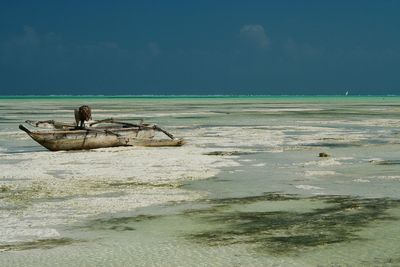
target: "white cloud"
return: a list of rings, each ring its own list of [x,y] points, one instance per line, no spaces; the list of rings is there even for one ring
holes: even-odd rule
[[[258,24],[254,24],[256,25],[244,25],[240,30],[240,34],[241,38],[251,43],[256,46],[265,49],[263,48],[268,48],[270,44],[269,38],[267,36],[263,26]]]

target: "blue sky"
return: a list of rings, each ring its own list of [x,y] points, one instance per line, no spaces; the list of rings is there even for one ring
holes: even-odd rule
[[[0,94],[224,94],[343,94],[348,90],[353,94],[400,94],[400,1],[340,1],[173,1],[20,1],[2,0],[0,4]]]

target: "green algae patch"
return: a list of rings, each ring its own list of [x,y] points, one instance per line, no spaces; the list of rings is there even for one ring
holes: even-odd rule
[[[54,248],[60,246],[69,245],[78,242],[83,242],[69,238],[60,238],[58,239],[43,239],[32,241],[13,244],[0,245],[0,251],[17,251],[35,249],[49,249]]]
[[[336,148],[341,148],[356,147],[354,146],[358,147],[364,145],[360,142],[356,142],[340,143],[321,142],[320,142],[316,142],[318,143],[304,144],[301,146],[310,147],[319,147]]]
[[[247,155],[254,154],[254,152],[240,151],[214,151],[210,152],[204,153],[204,155],[215,156],[232,156]]]
[[[5,190],[0,192],[0,198],[11,204],[19,205],[21,207],[26,207],[30,205],[35,201],[52,199],[57,200],[65,198],[55,195],[59,192],[55,192],[44,182],[32,182],[31,184],[27,184],[22,186],[10,186]]]
[[[120,187],[124,188],[139,187],[158,188],[179,188],[183,186],[181,183],[172,183],[174,184],[168,183],[149,183],[134,181],[127,181],[125,182],[113,182],[105,183],[105,185],[112,187]]]
[[[261,201],[282,201],[293,200],[297,200],[300,198],[296,196],[288,194],[284,194],[277,192],[274,192],[270,193],[266,193],[262,195],[258,196],[236,197],[238,198],[223,198],[215,199],[211,200],[212,203],[219,204],[242,204],[253,203]]]
[[[122,231],[133,231],[135,230],[134,225],[135,223],[144,222],[142,221],[152,220],[159,217],[160,216],[144,215],[137,215],[139,216],[127,217],[118,217],[102,219],[98,219],[90,221],[87,225],[82,228],[84,228],[90,230],[101,230]]]
[[[371,160],[370,162],[376,165],[400,165],[400,160]]]
[[[186,238],[194,241],[212,246],[220,246],[238,244],[248,244],[255,245],[258,251],[279,254],[290,254],[338,243],[364,240],[357,232],[375,222],[381,222],[389,220],[396,220],[397,218],[389,214],[388,209],[399,207],[400,201],[385,198],[373,199],[364,199],[353,197],[343,196],[302,197],[295,195],[284,195],[273,193],[254,197],[217,199],[212,201],[217,205],[197,212],[189,212],[185,214],[199,220],[210,226],[205,230],[187,234]],[[283,201],[303,201],[306,205],[308,201],[319,202],[320,207],[309,210],[305,209],[295,210],[262,210],[256,211],[252,210],[246,211],[246,205],[259,202],[268,206],[268,202]],[[238,205],[243,205],[243,209],[237,209]]]
[[[0,185],[0,193],[2,193],[9,192],[11,189],[11,187],[7,185]]]
[[[400,257],[386,257],[382,255],[381,257],[376,257],[371,261],[364,260],[360,262],[362,262],[363,266],[377,266],[392,267],[396,267],[400,266]]]
[[[111,197],[118,196],[125,193],[124,189],[149,188],[159,188],[174,189],[182,187],[184,185],[178,182],[172,183],[149,183],[133,181],[118,181],[110,182],[102,181],[98,182],[85,180],[81,180],[79,184],[75,184],[70,187],[62,188],[56,188],[45,182],[33,182],[29,184],[16,186],[0,185],[0,199],[4,199],[8,203],[22,207],[27,207],[38,201],[63,201],[68,199],[72,199],[76,197]]]

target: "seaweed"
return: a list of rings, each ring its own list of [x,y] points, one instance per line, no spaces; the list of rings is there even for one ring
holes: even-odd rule
[[[8,251],[13,250],[18,251],[22,250],[39,249],[50,249],[59,246],[65,245],[69,245],[76,242],[82,242],[82,241],[69,238],[55,238],[53,239],[43,239],[32,241],[17,243],[0,245],[0,251]]]
[[[230,156],[247,155],[254,154],[254,152],[242,151],[214,151],[210,152],[204,153],[204,155],[217,156]]]
[[[379,165],[400,165],[400,160],[372,160],[371,162],[374,164]]]
[[[373,262],[369,261],[362,261],[364,267],[365,266],[382,266],[389,267],[391,266],[396,267],[400,266],[400,257],[387,257],[387,258],[382,256],[382,258],[375,258],[374,257]]]
[[[121,187],[125,188],[134,187],[141,187],[168,188],[177,188],[182,187],[182,184],[177,183],[175,184],[160,183],[160,184],[153,183],[149,183],[136,181],[123,181],[119,182],[109,182],[104,185],[106,185],[112,187]]]
[[[102,230],[123,231],[132,231],[137,230],[131,225],[135,223],[154,219],[159,217],[160,216],[146,215],[138,215],[136,216],[120,217],[108,218],[96,219],[91,221],[86,225],[82,228],[86,228],[90,230]]]
[[[213,200],[213,204],[218,203],[217,208],[212,206],[208,210],[204,209],[199,213],[193,212],[185,214],[194,216],[199,215],[199,220],[203,220],[212,227],[206,230],[187,234],[185,238],[212,246],[230,245],[238,243],[256,245],[258,251],[279,254],[286,254],[297,253],[305,250],[337,243],[356,241],[362,239],[357,233],[363,228],[377,221],[393,220],[398,219],[388,214],[388,209],[399,206],[400,201],[386,198],[373,198],[365,199],[347,196],[335,196],[301,197],[297,195],[283,195],[276,193],[270,193],[259,196],[239,198],[234,198]],[[295,211],[241,211],[230,209],[231,205],[248,204],[265,201],[308,200],[319,201],[327,206],[303,212]]]
[[[277,192],[270,192],[257,196],[250,196],[234,198],[226,198],[212,199],[211,202],[217,204],[243,204],[254,203],[260,201],[277,201],[296,200],[300,198],[296,195],[293,195],[285,194]]]
[[[2,193],[7,192],[11,190],[11,187],[7,185],[0,185],[0,193]]]
[[[304,144],[301,146],[310,147],[320,147],[337,148],[344,148],[357,146],[362,146],[362,143],[358,142],[340,143],[331,143],[325,142],[327,143],[321,142],[317,143]]]

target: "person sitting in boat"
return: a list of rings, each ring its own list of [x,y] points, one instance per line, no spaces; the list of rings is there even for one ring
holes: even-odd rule
[[[76,109],[74,110],[75,114],[75,119],[77,127],[82,128],[84,128],[84,122],[92,119],[91,113],[91,109],[89,106],[85,105],[82,106],[78,108],[80,109]]]

